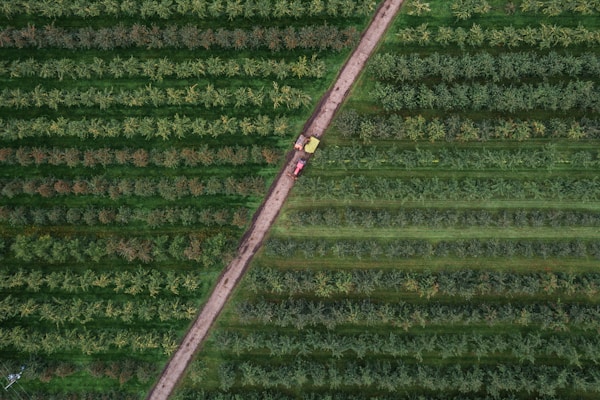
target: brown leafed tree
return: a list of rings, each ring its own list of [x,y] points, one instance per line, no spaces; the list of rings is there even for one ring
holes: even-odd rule
[[[276,150],[268,148],[263,148],[261,152],[262,155],[267,164],[272,165],[274,165],[278,163],[280,159],[280,155]]]
[[[80,180],[78,180],[73,183],[72,190],[73,194],[78,195],[87,195],[89,191],[88,185],[86,181]]]
[[[240,208],[234,212],[231,224],[237,227],[242,228],[248,223],[248,210],[244,208]]]
[[[80,164],[81,156],[80,150],[79,150],[75,148],[68,148],[70,149],[65,149],[64,154],[64,160],[67,166],[71,167],[72,168],[77,166]]]
[[[236,147],[230,161],[233,165],[241,165],[247,162],[249,157],[249,153],[247,148],[239,146],[237,147]]]
[[[176,190],[174,186],[172,178],[163,178],[158,181],[157,188],[158,192],[162,198],[172,201],[178,199],[177,195]]]
[[[126,149],[118,149],[114,151],[114,156],[115,162],[119,165],[126,165],[130,162],[131,158],[130,150]]]
[[[51,182],[43,182],[37,187],[36,192],[41,196],[45,198],[49,198],[54,196],[55,195],[55,191]]]
[[[124,196],[129,196],[133,194],[134,192],[134,182],[133,180],[124,178],[125,179],[121,179],[118,183],[119,192]]]
[[[92,168],[96,166],[97,162],[95,155],[95,151],[93,150],[87,150],[84,152],[83,159],[83,164],[85,167]]]
[[[196,237],[190,236],[189,240],[189,244],[184,251],[184,255],[188,260],[197,261],[201,261],[202,251],[202,240]]]
[[[29,149],[25,147],[20,147],[16,150],[15,154],[18,164],[22,166],[27,166],[32,164],[33,160],[31,156],[31,153]]]
[[[181,154],[180,150],[176,149],[169,149],[171,150],[166,150],[164,153],[164,160],[163,165],[168,168],[176,168],[179,166],[180,160],[180,154]]]
[[[233,47],[237,50],[242,50],[246,48],[247,47],[248,37],[247,33],[244,30],[240,29],[235,29],[233,32],[232,37]]]
[[[193,178],[188,181],[189,190],[191,195],[195,197],[201,196],[203,195],[205,190],[203,182],[198,178]]]
[[[62,149],[54,147],[48,151],[48,155],[47,160],[48,164],[55,166],[63,165],[66,164],[65,155],[65,149]]]
[[[114,162],[114,155],[112,149],[106,148],[100,148],[95,151],[95,157],[98,162],[104,167],[106,167]]]
[[[230,215],[229,211],[226,209],[220,209],[215,211],[213,214],[213,222],[221,226],[228,224]]]
[[[201,33],[200,36],[200,42],[201,46],[205,48],[206,50],[210,49],[213,44],[215,44],[215,35],[213,30],[209,28]]]
[[[226,164],[230,164],[234,156],[234,151],[232,147],[228,146],[224,146],[224,147],[219,148],[216,155],[217,160],[221,163]]]
[[[75,366],[73,364],[65,362],[60,362],[56,367],[54,371],[55,375],[61,378],[64,378],[76,372]]]
[[[13,183],[11,186],[12,191],[17,191],[17,193],[20,193],[20,188],[16,187],[19,182],[21,184],[22,192],[29,195],[33,195],[37,193],[37,190],[39,183],[37,180],[27,180],[23,182],[21,181],[13,181]]]
[[[148,28],[144,25],[139,24],[135,24],[131,27],[130,34],[130,38],[134,44],[138,47],[143,47],[147,46],[149,42],[148,38],[149,36],[149,32]]]
[[[193,149],[189,148],[185,148],[181,150],[181,158],[183,162],[186,167],[194,167],[198,165],[199,161],[198,152]]]
[[[174,184],[175,192],[177,198],[181,198],[182,197],[187,196],[190,194],[189,189],[189,183],[187,177],[183,176],[180,176],[176,177],[173,183]]]
[[[48,152],[42,148],[36,147],[31,150],[31,157],[34,163],[39,166],[40,165],[46,163],[46,162],[48,158]]]
[[[188,24],[181,28],[179,32],[181,40],[183,46],[190,50],[194,50],[198,48],[201,44],[200,33],[197,27],[190,24]]]
[[[70,182],[67,181],[62,179],[58,179],[54,184],[54,189],[58,195],[67,195],[71,193],[71,186]]]
[[[117,184],[110,184],[108,190],[108,195],[111,200],[118,200],[122,195],[120,188],[121,187]]]
[[[111,224],[115,221],[116,215],[114,211],[107,208],[104,208],[99,211],[98,212],[98,220],[101,223],[106,225]]]
[[[89,182],[89,185],[90,191],[93,195],[98,196],[104,196],[107,192],[109,188],[109,184],[107,180],[104,178],[96,176],[97,177],[93,177]]]
[[[206,166],[211,165],[214,163],[215,155],[213,150],[205,146],[199,149],[198,150],[198,157],[199,161],[201,164]]]
[[[152,180],[148,179],[137,179],[135,182],[135,187],[134,192],[136,196],[146,197],[153,196],[156,192],[156,185]]]
[[[1,148],[0,151],[0,162],[10,164],[14,162],[14,150],[11,148]]]
[[[135,167],[145,167],[148,165],[149,159],[149,155],[147,151],[143,149],[137,149],[132,155],[132,161]]]

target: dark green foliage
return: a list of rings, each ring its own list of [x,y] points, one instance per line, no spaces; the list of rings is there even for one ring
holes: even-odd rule
[[[531,78],[546,79],[556,77],[593,77],[600,74],[600,55],[593,53],[584,53],[579,55],[561,54],[553,51],[544,55],[531,51],[527,52],[502,53],[496,56],[486,52],[469,53],[458,56],[435,52],[422,56],[418,54],[382,53],[376,55],[370,60],[368,71],[376,80],[399,83],[420,81],[426,79],[438,79],[448,83],[456,81],[471,80],[483,80],[496,82],[503,81],[511,82],[522,79]]]
[[[283,60],[247,58],[223,60],[217,57],[199,58],[178,63],[167,58],[153,59],[142,59],[131,56],[127,60],[117,56],[110,59],[94,58],[92,63],[74,60],[70,58],[39,60],[32,58],[24,60],[4,61],[0,60],[0,75],[22,78],[31,78],[56,79],[60,81],[71,79],[82,80],[109,76],[116,79],[123,78],[148,78],[154,81],[160,82],[167,78],[236,77],[253,77],[258,76],[263,78],[274,77],[280,80],[290,77],[301,78],[322,78],[326,69],[326,64],[314,54],[310,59],[303,55],[293,62],[287,62]]]
[[[192,260],[199,261],[198,254],[201,250],[198,246],[203,246],[205,266],[212,266],[221,262],[223,257],[232,250],[232,243],[228,242],[225,236],[220,233],[212,237],[202,240],[191,235],[187,236],[177,235],[169,238],[165,241],[160,237],[151,239],[142,237],[124,237],[112,236],[108,238],[92,237],[65,238],[52,236],[48,234],[41,236],[17,234],[10,245],[11,256],[18,260],[29,262],[33,261],[54,264],[58,264],[76,260],[80,262],[97,262],[113,259],[122,259],[128,262],[151,263],[155,257],[162,258],[164,249],[168,247],[170,256],[177,260]]]
[[[265,19],[291,17],[297,19],[309,17],[330,16],[335,17],[339,15],[346,17],[366,16],[371,13],[373,6],[372,2],[368,0],[345,2],[330,0],[319,3],[322,7],[318,7],[300,2],[289,2],[278,0],[268,0],[259,2],[247,1],[228,2],[224,3],[217,0],[198,1],[188,0],[179,0],[175,2],[162,2],[150,0],[145,0],[133,2],[120,1],[112,2],[102,2],[90,0],[84,0],[66,4],[56,3],[43,3],[33,0],[9,1],[2,9],[3,14],[9,17],[25,14],[31,16],[41,15],[50,18],[70,17],[91,18],[106,14],[112,18],[131,17],[146,19],[160,18],[164,20],[184,16],[191,14],[198,20],[207,19],[226,18],[230,20],[257,17]]]
[[[266,244],[267,255],[278,257],[289,257],[301,255],[304,251],[304,257],[310,258],[316,255],[339,258],[367,258],[376,259],[383,258],[392,259],[440,257],[450,257],[467,258],[490,257],[562,258],[567,257],[584,258],[589,256],[600,259],[600,242],[595,240],[585,241],[580,239],[548,240],[522,239],[473,239],[431,242],[423,239],[382,241],[348,240],[327,241],[319,239],[287,239],[271,238]]]
[[[154,297],[158,295],[180,294],[193,295],[196,290],[203,289],[205,279],[208,272],[200,270],[190,271],[167,272],[140,266],[134,271],[99,271],[88,269],[80,272],[69,270],[51,272],[39,269],[26,270],[22,268],[14,269],[6,267],[0,270],[1,283],[0,288],[7,291],[17,291],[21,293],[48,293],[59,294],[64,291],[70,294],[83,293],[93,288],[97,292],[111,293]],[[25,308],[26,304],[19,304],[16,309]]]
[[[571,140],[594,139],[600,138],[600,120],[585,118],[578,121],[567,119],[551,119],[543,121],[536,120],[500,119],[475,121],[465,117],[449,114],[444,119],[438,118],[426,119],[420,115],[414,117],[410,116],[405,118],[394,114],[387,117],[379,116],[359,115],[352,111],[341,112],[336,121],[336,127],[343,137],[363,140],[388,139],[437,142],[442,140],[455,141],[515,140],[521,141],[539,138],[567,138]],[[364,125],[374,125],[377,129],[365,131]],[[467,135],[472,130],[475,135]]]
[[[109,197],[114,200],[121,197],[137,196],[142,198],[158,196],[168,200],[174,200],[189,196],[235,195],[246,196],[254,196],[261,195],[265,188],[265,180],[259,176],[251,176],[246,178],[238,179],[231,177],[224,181],[214,176],[202,181],[197,178],[188,179],[184,176],[169,178],[108,179],[101,176],[96,176],[88,179],[81,179],[65,180],[52,178],[0,180],[0,194],[5,197],[10,198],[23,194],[48,198],[56,196],[83,195],[101,197]]]
[[[313,197],[321,199],[358,199],[369,200],[380,199],[404,201],[443,200],[460,200],[467,201],[502,199],[524,200],[529,199],[595,201],[600,199],[600,181],[594,178],[573,178],[558,176],[550,178],[536,179],[514,179],[498,177],[488,178],[474,178],[470,177],[442,179],[437,177],[427,178],[390,178],[376,177],[372,179],[364,175],[356,175],[336,179],[306,176],[299,184],[308,193],[312,193]],[[6,182],[4,187],[9,186],[12,182]],[[362,190],[370,187],[369,191]]]
[[[32,301],[24,302],[20,299],[13,298],[9,296],[2,301],[1,306],[5,310],[0,319],[5,324],[12,325],[17,321],[17,317],[29,318],[54,324],[58,327],[63,327],[70,324],[76,324],[82,326],[89,325],[91,322],[110,318],[116,321],[128,323],[134,322],[165,321],[190,320],[197,312],[195,302],[191,301],[183,302],[178,299],[172,300],[161,299],[154,304],[143,301],[128,301],[122,302],[109,300],[105,301],[85,301],[78,297],[73,297],[69,299],[62,299],[54,298],[48,301]],[[139,294],[133,290],[139,290],[133,285],[126,288],[131,294]],[[9,343],[5,342],[2,346],[7,347]],[[140,292],[144,289],[139,288]]]
[[[341,388],[358,390],[375,389],[385,392],[395,392],[419,387],[425,390],[439,392],[459,392],[466,395],[483,392],[492,398],[503,398],[508,395],[517,395],[523,392],[538,393],[543,396],[555,396],[561,389],[572,388],[583,389],[578,382],[596,381],[596,374],[590,370],[580,371],[574,368],[550,366],[510,366],[506,365],[465,367],[458,364],[443,366],[423,366],[415,367],[401,362],[379,361],[349,362],[339,365],[298,360],[289,365],[271,366],[267,364],[252,362],[244,362],[236,367],[237,383],[240,387],[284,388],[288,389],[305,386],[333,389]],[[585,387],[584,391],[597,392],[597,383]]]
[[[84,327],[72,328],[58,328],[51,330],[45,326],[41,329],[35,328],[25,329],[20,325],[14,325],[7,328],[0,328],[0,332],[3,338],[2,347],[26,353],[50,355],[75,350],[86,355],[108,353],[120,349],[125,349],[128,353],[141,354],[160,351],[169,356],[177,345],[178,334],[174,331],[162,329],[122,329],[100,328],[88,329]],[[59,323],[63,317],[56,313],[46,313],[45,317],[49,323]],[[133,303],[124,312],[132,310]],[[127,319],[126,313],[121,314]]]
[[[500,326],[506,324],[518,324],[524,314],[528,315],[525,325],[530,325],[542,330],[555,331],[567,331],[575,328],[590,332],[600,329],[600,309],[598,305],[591,304],[540,302],[533,304],[517,301],[500,303],[483,301],[463,303],[430,301],[423,304],[403,302],[383,303],[367,299],[362,299],[334,301],[310,300],[303,298],[289,298],[278,301],[259,299],[240,302],[236,307],[240,322],[245,325],[272,324],[278,327],[292,327],[299,330],[317,326],[322,326],[330,330],[348,325],[372,327],[389,326],[406,330],[421,328],[430,328],[449,324],[474,327],[489,326]]]
[[[407,208],[387,210],[348,207],[344,208],[324,208],[316,207],[308,210],[294,210],[289,212],[287,217],[296,226],[312,226],[382,228],[398,228],[412,226],[424,226],[432,228],[471,227],[536,227],[547,226],[556,227],[581,226],[600,226],[600,213],[575,210],[554,210],[506,209],[502,210],[470,209],[435,209]]]
[[[424,363],[426,358],[458,359],[475,354],[479,362],[500,355],[514,357],[520,364],[536,364],[536,357],[541,362],[547,357],[563,358],[570,366],[582,366],[584,362],[598,363],[600,355],[598,339],[581,336],[564,336],[559,333],[542,336],[538,333],[488,334],[449,334],[430,335],[395,332],[387,334],[368,333],[348,334],[339,334],[308,329],[294,334],[261,331],[246,334],[233,331],[223,331],[216,334],[214,340],[220,347],[236,355],[260,352],[266,350],[271,357],[294,356],[301,359],[307,355],[325,354],[337,360],[362,359],[376,355],[408,360],[412,362]]]
[[[195,226],[199,225],[210,226],[222,226],[231,225],[241,228],[248,222],[249,209],[242,207],[235,209],[210,207],[200,208],[189,207],[183,208],[173,207],[150,209],[144,209],[121,206],[117,208],[106,208],[89,206],[84,209],[75,207],[66,208],[62,207],[44,208],[35,208],[0,206],[0,222],[5,222],[14,227],[29,225],[43,226],[52,225],[80,225],[82,222],[89,226],[102,225],[115,225],[120,226],[141,223],[147,224],[149,228],[156,228],[167,225]]]
[[[223,146],[216,149],[205,145],[197,148],[170,148],[165,150],[121,149],[107,148],[83,150],[76,148],[19,147],[15,149],[6,147],[0,149],[0,163],[8,165],[35,166],[47,165],[58,166],[66,165],[72,168],[80,167],[93,168],[101,166],[105,168],[111,166],[134,166],[140,168],[148,166],[152,166],[175,169],[185,167],[255,164],[276,164],[282,156],[282,152],[278,149],[255,146],[250,147],[234,146]],[[588,163],[594,164],[591,158]]]
[[[261,136],[282,136],[286,134],[290,122],[286,116],[281,115],[274,117],[263,115],[238,119],[222,115],[219,119],[210,120],[176,115],[172,118],[136,117],[128,117],[122,120],[95,118],[76,120],[64,118],[50,119],[43,117],[28,119],[14,119],[0,120],[0,136],[3,140],[14,141],[29,138],[47,138],[68,137],[84,139],[118,138],[131,139],[141,137],[146,139],[181,140],[187,137],[210,137],[215,138],[226,135]],[[53,149],[53,157],[63,156],[59,153],[64,150],[64,163],[70,166],[76,166],[81,155],[81,149]],[[244,91],[244,95],[250,100],[258,102],[264,94]],[[14,155],[3,150],[0,155],[3,159]],[[204,146],[194,149],[197,151],[210,150]],[[26,159],[30,158],[29,153],[25,153]],[[241,93],[235,93],[239,100]]]
[[[254,268],[248,274],[246,288],[255,294],[268,294],[286,296],[314,295],[319,297],[346,296],[368,296],[376,292],[414,293],[420,297],[429,299],[438,296],[449,296],[463,298],[469,300],[477,296],[490,296],[501,295],[506,297],[551,295],[578,296],[584,295],[593,300],[600,283],[600,275],[594,272],[577,274],[573,273],[551,272],[515,273],[500,271],[478,271],[466,269],[429,272],[417,272],[398,270],[382,270],[374,268],[366,270],[318,270],[280,271],[270,268]]]
[[[70,30],[52,25],[37,28],[31,23],[28,27],[19,29],[10,27],[0,30],[0,48],[58,48],[76,50],[92,49],[109,50],[140,47],[150,49],[173,48],[184,48],[189,50],[230,49],[240,50],[245,49],[267,49],[273,51],[304,49],[318,51],[339,51],[352,46],[358,41],[359,33],[355,27],[342,28],[326,25],[280,28],[272,27],[268,28],[257,26],[251,29],[242,29],[228,30],[220,28],[215,31],[211,29],[201,29],[193,25],[169,25],[163,28],[138,24],[127,26],[121,24],[113,27],[95,29],[91,27]],[[35,35],[28,35],[32,30],[36,31]]]
[[[540,169],[552,170],[565,167],[565,163],[570,168],[577,168],[594,169],[600,167],[600,160],[597,151],[591,149],[578,151],[570,154],[559,153],[555,145],[547,145],[541,148],[513,149],[463,149],[448,147],[435,151],[419,148],[413,149],[401,149],[395,146],[385,148],[387,149],[346,147],[339,146],[324,148],[312,164],[324,169],[336,168],[353,169],[368,169],[377,168],[415,170],[419,169],[466,170],[486,170],[490,169],[509,170]]]
[[[571,110],[578,110],[596,113],[600,112],[600,89],[591,81],[576,81],[572,80],[565,84],[520,84],[500,85],[492,83],[464,83],[448,85],[444,83],[429,87],[423,84],[417,85],[404,84],[398,87],[388,84],[376,83],[373,96],[376,101],[380,103],[384,110],[389,111],[428,109],[434,109],[447,111],[466,110],[481,110],[514,113],[518,111],[530,111],[536,109],[544,109],[563,112]]]
[[[593,47],[598,45],[599,41],[595,30],[586,28],[582,24],[575,27],[562,26],[555,24],[541,24],[537,26],[516,27],[510,24],[500,27],[493,27],[485,28],[478,24],[472,24],[470,28],[443,26],[433,29],[429,28],[427,22],[416,27],[404,27],[398,30],[397,36],[399,44],[406,45],[418,45],[423,47],[436,45],[446,47],[451,45],[463,49],[467,47],[502,47],[506,48],[529,47],[536,47],[541,50],[558,47],[585,46]]]
[[[117,107],[124,107],[137,108],[141,107],[194,106],[210,109],[217,108],[222,110],[228,108],[239,107],[241,100],[245,99],[245,107],[260,107],[264,104],[275,109],[296,109],[307,107],[311,101],[310,96],[302,90],[273,82],[270,90],[261,88],[257,91],[250,87],[240,87],[235,90],[226,88],[216,88],[211,84],[201,88],[196,84],[180,89],[169,88],[163,89],[149,85],[132,90],[114,88],[110,87],[100,90],[94,87],[69,90],[65,89],[48,89],[38,86],[32,91],[24,91],[20,89],[5,89],[0,92],[0,107],[5,108],[23,109],[38,108],[49,108],[53,110],[78,107],[93,107],[102,110]],[[168,126],[165,130],[166,135],[172,134],[172,129]],[[233,129],[237,128],[236,122],[232,119]],[[244,98],[237,98],[240,92],[244,94]]]

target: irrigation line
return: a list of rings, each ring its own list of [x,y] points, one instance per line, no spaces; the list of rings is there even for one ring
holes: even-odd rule
[[[244,236],[239,247],[237,256],[224,270],[208,300],[163,371],[160,377],[148,396],[147,400],[167,400],[183,375],[187,366],[207,336],[211,326],[220,313],[237,283],[241,278],[277,216],[294,184],[294,180],[288,176],[288,172],[293,170],[301,154],[292,152],[288,156],[288,161],[272,185],[264,201],[256,213],[252,225]],[[335,113],[344,100],[366,63],[402,5],[403,0],[385,0],[379,7],[356,48],[341,70],[332,88],[326,92],[314,113],[305,126],[304,131],[309,136],[314,135],[321,138],[331,122]]]

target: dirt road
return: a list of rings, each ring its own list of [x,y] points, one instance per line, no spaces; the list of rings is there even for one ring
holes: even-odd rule
[[[193,356],[207,336],[209,330],[223,308],[234,287],[241,278],[252,258],[261,245],[265,236],[278,214],[295,181],[286,174],[295,166],[299,155],[292,153],[288,158],[288,162],[272,185],[268,195],[255,215],[254,221],[244,237],[239,248],[237,257],[230,263],[222,274],[211,295],[194,323],[180,345],[163,371],[161,376],[147,398],[149,400],[167,400]],[[331,90],[324,95],[323,99],[304,130],[318,136],[322,136],[340,105],[346,96],[387,28],[400,8],[403,0],[386,0],[381,5],[351,56],[340,72],[336,81]]]

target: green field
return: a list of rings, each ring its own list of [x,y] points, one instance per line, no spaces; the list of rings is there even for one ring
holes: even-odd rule
[[[264,246],[181,385],[177,399],[593,399],[600,395],[600,342],[597,336],[600,328],[600,188],[598,184],[600,124],[600,35],[597,2],[569,1],[408,1],[352,92],[294,190]]]
[[[168,1],[88,0],[61,2],[7,0],[0,7],[0,373],[4,376],[26,367],[20,380],[0,398],[19,399],[143,399],[211,290],[223,266],[234,256],[237,244],[305,122],[355,44],[376,6],[375,1]]]

